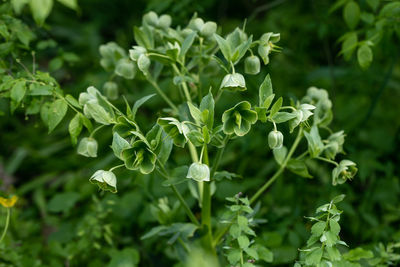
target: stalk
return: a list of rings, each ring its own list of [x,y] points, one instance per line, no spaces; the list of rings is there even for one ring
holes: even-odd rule
[[[7,208],[7,215],[6,220],[5,227],[2,234],[0,239],[0,243],[2,242],[7,232],[9,226],[10,218],[10,212],[11,208]]]
[[[206,248],[212,251],[213,251],[213,242],[211,220],[211,190],[210,186],[212,177],[210,173],[210,181],[208,182],[204,182],[203,185],[203,189],[202,210],[202,224],[203,228],[205,228],[207,232],[205,236],[204,241]],[[203,162],[209,166],[209,160],[208,155],[207,146],[208,145],[204,144],[203,151]]]

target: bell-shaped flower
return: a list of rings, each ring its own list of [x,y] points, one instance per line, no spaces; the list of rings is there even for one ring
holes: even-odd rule
[[[268,143],[270,148],[273,149],[279,149],[282,147],[283,143],[283,135],[280,131],[274,130],[270,132],[268,136]]]
[[[94,138],[90,137],[84,137],[80,142],[77,149],[78,154],[79,154],[86,157],[97,157],[98,144],[96,140]]]
[[[336,154],[344,152],[343,151],[343,147],[345,135],[344,136],[344,131],[340,131],[330,135],[327,140],[329,142],[328,143],[325,148],[324,152],[328,159],[334,159],[336,155]]]
[[[117,181],[116,177],[114,173],[110,171],[98,170],[92,176],[89,180],[91,183],[96,184],[100,187],[99,188],[105,191],[109,191],[113,193],[117,193]]]
[[[225,134],[232,134],[234,133],[239,136],[242,136],[248,133],[250,129],[252,124],[254,124],[257,120],[257,112],[251,110],[251,104],[247,101],[242,101],[230,109],[226,110],[223,114],[222,118],[223,126],[223,130]]]
[[[356,174],[358,170],[355,163],[349,160],[342,160],[337,167],[333,169],[332,174],[332,179],[333,177],[332,183],[333,185],[342,184],[346,182],[347,180],[351,180]]]
[[[294,111],[293,112],[296,116],[294,119],[290,120],[289,124],[290,128],[290,131],[294,131],[292,130],[297,127],[300,123],[307,121],[309,117],[313,115],[313,112],[310,110],[314,110],[316,107],[312,105],[308,104],[302,104]]]
[[[151,150],[148,144],[142,140],[138,140],[133,143],[131,147],[123,150],[121,154],[121,157],[125,164],[126,168],[133,170],[138,170],[144,174],[149,174],[154,170],[157,157]]]
[[[199,182],[204,181],[210,181],[210,171],[209,167],[205,164],[199,163],[192,163],[190,166],[186,177],[192,179]]]
[[[231,91],[233,92],[238,91],[245,91],[246,89],[246,85],[245,80],[242,74],[238,73],[235,73],[231,74],[227,74],[223,79],[220,86],[220,89]]]
[[[259,73],[260,71],[260,61],[259,57],[253,55],[248,57],[245,60],[245,73],[248,74],[255,75]]]
[[[187,133],[189,132],[189,128],[188,127],[184,122],[180,122],[176,119],[171,117],[166,117],[164,118],[159,118],[157,122],[163,129],[167,135],[171,137],[172,138],[175,145],[183,148],[188,138],[187,137]]]

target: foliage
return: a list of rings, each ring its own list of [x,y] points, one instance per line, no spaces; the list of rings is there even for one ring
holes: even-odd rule
[[[10,215],[10,228],[0,246],[5,265],[28,266],[88,265],[93,266],[134,266],[138,264],[149,266],[192,266],[226,264],[246,266],[293,263],[307,237],[306,226],[299,218],[317,203],[324,201],[331,195],[347,192],[348,198],[342,203],[345,214],[342,226],[331,224],[333,218],[339,222],[340,213],[333,215],[327,211],[316,218],[327,225],[314,245],[304,249],[297,264],[315,265],[312,259],[307,261],[307,253],[326,261],[377,266],[396,264],[398,242],[398,202],[394,197],[398,191],[398,180],[388,148],[395,147],[396,140],[375,135],[382,129],[392,129],[396,113],[386,107],[383,118],[380,105],[372,117],[376,104],[372,104],[365,118],[370,123],[348,134],[344,145],[345,133],[330,129],[350,129],[359,123],[359,116],[349,119],[347,114],[364,114],[366,93],[357,88],[371,88],[367,81],[353,78],[365,75],[380,81],[378,72],[369,72],[386,64],[382,61],[397,41],[396,37],[382,38],[381,50],[374,49],[374,64],[363,75],[341,62],[329,66],[331,74],[317,72],[324,69],[325,61],[309,50],[324,46],[329,57],[331,47],[325,43],[326,37],[333,41],[343,34],[341,12],[331,13],[329,23],[312,18],[315,25],[306,27],[312,13],[303,11],[306,3],[297,3],[290,6],[278,2],[268,17],[255,17],[264,6],[257,6],[245,26],[234,28],[239,22],[231,19],[215,22],[201,19],[196,15],[187,23],[190,8],[180,11],[166,2],[163,7],[155,1],[148,4],[148,9],[164,10],[172,16],[148,12],[143,16],[142,25],[134,28],[135,45],[129,50],[132,41],[128,29],[138,23],[134,16],[143,13],[141,3],[134,10],[99,12],[100,4],[88,12],[86,2],[82,1],[82,14],[90,14],[92,21],[73,28],[72,18],[62,14],[67,11],[54,5],[55,16],[41,16],[32,9],[34,21],[45,28],[36,28],[25,8],[16,15],[14,2],[1,4],[7,15],[1,16],[7,38],[2,34],[0,107],[4,115],[0,127],[14,131],[3,131],[0,167],[5,166],[3,186],[9,192],[13,174],[27,178],[12,185],[20,200]],[[106,23],[116,14],[121,17],[126,15],[117,27],[127,29],[122,33]],[[101,46],[99,34],[92,29],[113,29]],[[351,11],[345,11],[344,23],[358,27]],[[313,3],[315,13],[328,13],[328,5]],[[391,88],[390,75],[397,75],[397,69],[392,65],[384,82]],[[338,229],[353,250],[340,246]],[[364,47],[361,52],[365,68],[371,59]],[[51,136],[43,136],[44,128],[34,115],[40,115]],[[382,28],[385,36],[397,27],[394,23]],[[294,13],[297,20],[281,20],[281,16]],[[311,83],[330,90],[311,88],[305,90]],[[72,37],[79,32],[85,45]],[[312,45],[304,36],[316,36],[319,32]],[[349,187],[346,183],[355,177],[359,168],[360,174]],[[264,33],[265,29],[280,31],[283,39],[278,33]],[[31,118],[25,122],[18,120],[21,114]],[[340,26],[334,31],[327,31],[331,24]],[[310,64],[323,64],[315,70],[310,69]],[[68,133],[75,148],[71,148],[66,137]],[[388,104],[395,98],[383,96]],[[242,197],[238,191],[245,192],[249,199]],[[80,56],[64,51],[72,49]],[[200,4],[207,9],[211,2]],[[335,86],[336,75],[342,75]],[[296,176],[318,179],[296,179]],[[354,12],[354,2],[348,1]],[[356,193],[362,188],[366,194]]]

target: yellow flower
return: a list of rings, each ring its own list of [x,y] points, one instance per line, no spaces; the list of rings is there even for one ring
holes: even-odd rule
[[[18,197],[14,195],[14,196],[8,199],[6,198],[0,197],[0,205],[1,205],[6,208],[9,208],[14,206],[18,199]]]

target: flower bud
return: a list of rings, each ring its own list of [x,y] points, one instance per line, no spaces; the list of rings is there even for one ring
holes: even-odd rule
[[[260,72],[260,59],[256,56],[253,55],[248,57],[245,60],[245,73],[248,74],[256,75],[257,74]]]
[[[146,48],[139,46],[133,46],[133,49],[130,49],[129,52],[130,57],[133,61],[137,61],[140,56],[141,55],[147,52]]]
[[[196,163],[192,163],[188,171],[187,178],[190,178],[200,182],[201,181],[210,181],[210,172],[209,168],[206,164]]]
[[[212,36],[215,33],[217,28],[217,24],[215,22],[209,21],[210,22],[206,22],[202,27],[200,31],[200,35],[202,35],[204,37],[208,37]]]
[[[88,137],[84,137],[80,142],[77,149],[78,154],[82,155],[86,157],[97,157],[97,152],[98,146],[97,142],[94,138]]]
[[[283,135],[280,131],[276,131],[274,130],[270,132],[268,136],[268,143],[270,148],[273,149],[278,149],[282,147],[283,143]]]
[[[103,91],[106,97],[110,100],[114,100],[118,99],[118,87],[116,83],[111,81],[107,82],[106,82],[103,87]]]
[[[231,91],[245,91],[246,89],[245,79],[244,78],[242,74],[238,73],[234,73],[232,74],[228,74],[224,77],[222,82],[220,86],[220,89],[223,89]]]
[[[101,189],[107,191],[107,190],[113,193],[117,193],[116,183],[117,185],[116,177],[114,173],[110,171],[98,170],[93,174],[89,180],[92,183],[97,184],[100,188]]]
[[[137,62],[138,66],[139,69],[145,74],[147,73],[151,62],[149,58],[144,54],[140,55]]]
[[[162,28],[166,29],[170,27],[172,20],[170,15],[163,15],[159,17],[158,24],[159,27]]]
[[[346,182],[347,180],[351,180],[356,174],[358,170],[355,163],[349,160],[342,160],[337,167],[333,169],[332,174],[332,179],[333,177],[332,183],[333,185],[342,184]]]
[[[143,16],[143,22],[149,25],[156,27],[158,24],[158,20],[159,22],[158,16],[155,12],[151,11],[149,12]]]
[[[188,27],[196,31],[201,31],[202,28],[204,24],[204,22],[201,18],[197,18],[195,19],[190,22]]]
[[[133,63],[127,59],[120,59],[117,64],[116,66],[115,73],[119,76],[123,77],[126,79],[133,79],[136,73],[136,71],[135,67]]]

